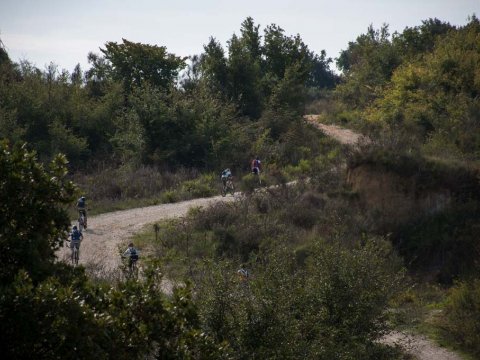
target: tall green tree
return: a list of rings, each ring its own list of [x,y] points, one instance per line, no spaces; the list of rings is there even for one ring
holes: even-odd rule
[[[228,43],[229,47],[228,69],[229,77],[229,91],[232,98],[238,105],[241,114],[246,115],[252,118],[258,118],[262,110],[262,97],[260,81],[261,78],[260,63],[254,59],[249,48],[246,45],[244,38],[239,38],[234,34]]]
[[[155,87],[166,89],[172,85],[177,76],[179,71],[185,67],[185,62],[186,58],[178,57],[173,54],[167,52],[166,47],[131,42],[123,38],[123,43],[119,44],[115,42],[107,42],[104,49],[100,49],[107,60],[111,62],[113,77],[123,82],[125,90],[129,95],[135,86],[141,86],[145,81]]]
[[[372,102],[379,95],[390,79],[395,68],[401,64],[401,55],[397,48],[392,45],[389,32],[388,25],[384,24],[381,28],[377,30],[370,26],[365,34],[360,35],[355,42],[350,42],[347,50],[342,51],[337,61],[337,66],[342,70],[344,77],[344,83],[337,87],[336,92],[345,103],[352,107],[362,109]]]
[[[222,93],[227,90],[228,74],[227,61],[225,57],[225,53],[223,48],[219,42],[215,38],[211,37],[207,45],[204,45],[204,52],[201,58],[201,63],[202,75],[214,91]]]
[[[450,31],[456,28],[447,22],[443,22],[436,18],[430,18],[422,21],[422,25],[413,27],[406,27],[402,33],[394,34],[392,41],[395,46],[398,47],[403,57],[411,59],[422,55],[423,53],[432,51],[436,42],[438,37],[446,34]]]

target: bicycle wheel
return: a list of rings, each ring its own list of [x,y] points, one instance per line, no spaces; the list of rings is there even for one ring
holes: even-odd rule
[[[226,196],[227,192],[227,185],[222,185],[221,195],[224,197]]]
[[[137,261],[135,260],[136,261],[131,261],[131,262],[128,267],[128,272],[127,274],[128,278],[132,279],[133,278],[137,278],[138,276],[138,272]]]
[[[132,273],[131,275],[133,278],[137,278],[138,276],[138,272],[137,261],[134,261],[132,265]]]
[[[235,187],[233,181],[230,181],[229,186],[229,191],[231,192],[232,196],[234,195],[235,191]]]
[[[73,246],[72,251],[71,257],[72,265],[76,266],[75,265],[79,262],[78,261],[77,249],[75,245],[71,245]]]

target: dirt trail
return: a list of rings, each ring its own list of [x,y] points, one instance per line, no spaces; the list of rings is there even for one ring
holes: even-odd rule
[[[319,129],[328,136],[332,137],[342,144],[347,145],[354,145],[361,141],[368,141],[366,137],[362,135],[356,133],[351,130],[347,129],[334,125],[328,125],[320,123],[317,115],[305,115],[304,118],[310,123]]]
[[[235,199],[231,196],[216,196],[209,198],[202,198],[176,203],[159,205],[107,213],[89,218],[89,227],[84,233],[84,239],[81,246],[80,263],[85,264],[102,264],[106,270],[114,270],[121,263],[117,247],[126,245],[130,237],[142,229],[145,225],[154,223],[159,220],[183,216],[193,207],[204,207],[217,202],[229,202]],[[393,332],[382,338],[382,342],[391,345],[398,345],[408,353],[420,360],[462,360],[459,356],[445,349],[440,347],[423,336],[411,335],[397,332]],[[336,139],[342,144],[353,145],[364,137],[350,130],[331,125],[325,125],[318,122],[316,115],[305,115],[306,119],[326,134]],[[67,259],[70,253],[69,249],[63,248],[59,252],[60,258]]]
[[[414,335],[397,332],[393,332],[383,337],[382,342],[389,345],[398,345],[407,353],[413,356],[417,359],[424,360],[462,360],[462,357],[444,348],[440,347],[429,339],[422,335]]]
[[[208,198],[200,198],[176,203],[159,205],[107,213],[96,216],[89,217],[88,222],[88,229],[84,231],[84,239],[81,244],[80,259],[80,264],[101,264],[105,270],[114,270],[120,263],[120,259],[117,247],[122,246],[126,247],[128,241],[131,236],[141,230],[145,225],[153,223],[162,219],[166,219],[183,216],[187,213],[190,208],[197,207],[204,207],[216,202],[226,202],[231,201],[235,198],[231,196],[224,197],[218,196]],[[66,248],[60,249],[60,259],[67,260],[70,254],[70,250]]]

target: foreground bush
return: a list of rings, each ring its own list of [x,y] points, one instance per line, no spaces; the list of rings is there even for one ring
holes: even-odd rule
[[[246,281],[236,278],[236,264],[224,261],[217,265],[207,266],[204,279],[199,286],[198,298],[201,303],[201,318],[208,331],[216,336],[217,341],[228,340],[239,359],[259,358],[266,359],[391,359],[395,356],[388,350],[375,342],[386,330],[385,312],[389,299],[398,289],[402,277],[398,263],[389,246],[383,242],[369,241],[364,245],[350,251],[340,246],[317,242],[311,249],[305,267],[298,266],[293,252],[281,246],[258,255],[255,262],[251,264],[251,277]]]
[[[157,359],[224,359],[229,357],[225,344],[217,344],[200,329],[196,310],[188,290],[184,289],[174,291],[173,297],[168,298],[162,293],[159,274],[155,269],[150,269],[143,281],[130,281],[113,286],[96,285],[89,281],[81,270],[63,266],[57,270],[64,273],[49,278],[35,286],[26,272],[20,272],[11,286],[3,287],[0,299],[0,329],[2,336],[0,341],[7,359],[30,359],[34,353],[36,359],[142,359],[146,358]]]
[[[480,357],[480,279],[476,279],[462,283],[451,289],[446,309],[446,319],[447,317],[446,329],[461,346],[471,351],[476,357]]]
[[[37,160],[37,154],[28,150],[26,145],[10,147],[7,142],[0,142],[0,248],[4,250],[0,254],[0,283],[9,283],[21,268],[27,270],[32,278],[36,280],[48,275],[52,264],[55,258],[55,251],[67,236],[67,232],[70,222],[63,207],[72,202],[74,190],[73,184],[66,177],[67,172],[66,167],[67,162],[64,156],[56,156],[47,168],[40,164]]]

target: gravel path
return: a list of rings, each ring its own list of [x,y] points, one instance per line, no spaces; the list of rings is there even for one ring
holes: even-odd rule
[[[311,124],[319,129],[327,135],[335,139],[342,144],[347,145],[354,145],[361,141],[368,141],[365,137],[350,130],[334,125],[328,125],[320,123],[317,115],[305,115],[304,118]]]
[[[383,337],[382,342],[389,345],[398,345],[407,353],[413,356],[417,359],[424,360],[462,360],[462,357],[444,348],[440,347],[429,339],[422,335],[414,335],[397,332],[393,332]]]
[[[225,201],[231,201],[235,198],[231,196],[224,197],[218,196],[208,198],[200,198],[176,203],[159,205],[113,212],[90,217],[88,219],[88,229],[83,232],[84,238],[81,244],[80,255],[80,264],[102,264],[103,268],[110,271],[114,270],[120,263],[119,246],[126,248],[130,237],[142,229],[145,225],[154,223],[162,219],[166,219],[178,217],[185,215],[191,207],[204,207],[216,202]],[[70,255],[70,250],[66,248],[61,248],[59,257],[67,261]]]

